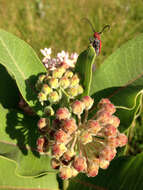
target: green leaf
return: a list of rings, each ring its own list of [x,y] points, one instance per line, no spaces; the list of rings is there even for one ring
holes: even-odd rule
[[[82,85],[83,83],[84,89],[84,94],[83,92],[82,96],[89,95],[91,85],[92,75],[92,67],[94,63],[96,55],[96,53],[93,47],[91,46],[89,46],[87,50],[83,51],[79,56],[75,67],[75,71],[80,74]]]
[[[17,86],[15,82],[10,76],[4,67],[0,64],[0,102],[5,108],[9,108],[16,107],[19,101],[19,92]]]
[[[39,118],[37,116],[31,117],[27,115],[24,115],[19,111],[12,109],[11,110],[5,109],[1,106],[0,107],[1,118],[0,131],[0,155],[5,158],[12,160],[16,163],[16,173],[23,176],[37,176],[44,173],[50,172],[54,172],[56,171],[51,168],[50,161],[50,157],[47,155],[40,156],[36,150],[37,146],[36,147],[36,142],[39,135],[38,133],[37,126],[37,122]]]
[[[40,104],[36,104],[35,99],[36,101],[37,94],[35,90],[35,84],[37,79],[37,75],[47,71],[31,47],[26,43],[15,36],[3,30],[0,30],[0,63],[6,67],[6,68],[11,74],[15,79],[19,89],[22,95],[28,104],[36,111],[38,111]]]
[[[112,161],[111,164],[107,170],[100,170],[98,175],[97,176],[93,178],[89,178],[83,174],[82,175],[78,175],[77,177],[70,180],[70,184],[68,188],[68,190],[76,189],[89,190],[95,189],[100,190],[127,190],[142,190],[143,188],[143,153],[141,153],[136,156],[126,157],[121,157]]]
[[[17,176],[15,172],[15,164],[7,160],[0,157],[0,169],[1,173],[0,178],[0,189],[3,190],[40,190],[58,190],[58,183],[56,179],[57,178],[55,173],[50,173],[46,175],[44,175],[40,177],[25,177]]]
[[[129,85],[134,87],[135,86],[142,86],[143,88],[143,34],[141,34],[134,39],[129,41],[116,51],[104,61],[104,63],[93,73],[93,77],[91,85],[90,95],[102,90],[105,89],[113,87],[126,87]]]

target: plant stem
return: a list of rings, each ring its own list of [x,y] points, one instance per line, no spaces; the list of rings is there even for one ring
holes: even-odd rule
[[[63,180],[63,190],[67,190],[67,189],[69,185],[69,181],[67,180]]]

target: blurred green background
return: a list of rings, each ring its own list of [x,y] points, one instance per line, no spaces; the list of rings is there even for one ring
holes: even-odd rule
[[[112,30],[107,31],[102,34],[102,54],[98,57],[97,62],[102,63],[104,59],[108,56],[125,42],[134,37],[143,31],[143,0],[0,0],[0,27],[18,36],[30,44],[41,57],[39,50],[45,47],[52,47],[55,53],[64,50],[71,52],[75,52],[79,53],[87,47],[89,43],[89,37],[93,35],[93,33],[88,23],[81,20],[84,17],[89,18],[95,27],[95,31],[100,31],[105,24],[110,24]]]

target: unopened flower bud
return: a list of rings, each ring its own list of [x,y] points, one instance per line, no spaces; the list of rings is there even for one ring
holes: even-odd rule
[[[120,123],[120,119],[116,116],[112,115],[109,120],[109,124],[111,124],[115,127],[117,128],[118,127]]]
[[[117,134],[117,128],[110,124],[107,124],[104,129],[104,132],[105,136],[116,136]]]
[[[100,109],[101,108],[106,104],[111,104],[111,101],[107,98],[103,98],[103,100],[102,98],[98,104],[98,108]]]
[[[47,124],[47,119],[45,118],[39,118],[41,119],[37,122],[39,123],[37,124],[39,129],[40,129],[44,128]]]
[[[44,113],[48,116],[53,116],[54,115],[54,111],[52,107],[50,106],[46,106],[44,110]]]
[[[60,143],[62,144],[54,144],[52,148],[53,155],[58,158],[62,156],[67,150],[67,149],[64,143]]]
[[[65,131],[70,135],[71,134],[78,129],[77,128],[77,127],[75,119],[71,118],[72,119],[66,119],[63,121],[61,126],[64,130]]]
[[[87,124],[86,125],[88,129],[92,134],[93,135],[97,135],[97,134],[101,129],[102,127],[97,120],[88,120]]]
[[[93,177],[97,176],[99,168],[99,165],[94,163],[93,161],[90,161],[87,168],[87,173],[88,177]]]
[[[92,137],[91,133],[90,133],[87,131],[83,131],[81,134],[80,139],[81,143],[85,145],[86,144],[92,142]]]
[[[48,146],[48,142],[46,138],[44,137],[40,137],[39,139],[38,137],[37,144],[37,151],[42,154],[43,153],[47,151],[48,147],[47,144]]]
[[[70,97],[74,97],[78,95],[79,93],[78,88],[76,87],[71,87],[73,88],[69,88],[68,87],[67,92]]]
[[[102,159],[110,161],[115,157],[116,153],[116,149],[115,148],[111,148],[107,146],[107,147],[104,148],[100,153],[100,159]]]
[[[59,174],[62,179],[64,180],[68,179],[72,177],[72,169],[68,166],[61,166],[60,170],[60,174]]]
[[[66,133],[61,129],[60,129],[57,131],[56,132],[54,136],[57,143],[66,143],[67,141],[68,136],[67,133]]]
[[[127,136],[125,134],[121,133],[119,133],[117,139],[118,139],[119,147],[125,146],[127,144],[128,140]]]
[[[55,69],[52,74],[53,77],[56,78],[61,78],[65,71],[65,68],[64,67],[60,67],[56,69]]]
[[[60,120],[69,119],[71,115],[69,111],[66,107],[62,107],[64,108],[59,108],[56,113],[56,118]]]
[[[47,84],[43,84],[42,88],[42,92],[46,95],[48,95],[51,91],[52,93],[52,90]]]
[[[63,157],[66,161],[70,161],[75,154],[75,151],[73,150],[68,150],[64,153]]]
[[[108,124],[111,116],[110,116],[109,112],[107,112],[103,110],[104,111],[100,110],[102,111],[98,111],[96,114],[96,117],[98,122],[104,125]]]
[[[38,91],[40,91],[42,87],[43,84],[40,82],[38,80],[35,86]]]
[[[77,176],[79,172],[73,167],[71,167],[72,171],[72,177],[73,177]]]
[[[70,84],[70,82],[68,78],[64,76],[64,77],[61,78],[59,84],[60,82],[60,86],[64,89],[68,88]]]
[[[49,83],[51,87],[51,88],[56,89],[59,87],[59,82],[57,78],[51,78],[49,81]]]
[[[79,172],[84,172],[87,168],[86,158],[82,156],[76,156],[73,163],[74,168]]]
[[[72,106],[72,112],[77,115],[81,115],[83,112],[85,107],[84,103],[78,100],[77,100],[72,104],[71,108]]]
[[[56,158],[52,158],[51,163],[52,168],[55,169],[59,169],[60,165],[59,159],[58,161]]]
[[[54,91],[50,93],[48,99],[50,102],[50,103],[54,103],[59,101],[60,99],[60,98],[59,94],[55,91]]]
[[[43,102],[47,100],[47,95],[42,92],[41,91],[38,95],[38,98],[40,102]]]
[[[38,81],[42,83],[46,76],[47,75],[40,75],[38,79]]]
[[[111,148],[115,148],[119,146],[119,142],[117,137],[112,137],[112,136],[108,138],[107,139],[107,145],[111,147]]]
[[[84,90],[82,86],[81,85],[77,85],[78,93],[78,94],[82,94]]]
[[[99,165],[101,169],[107,169],[110,163],[108,160],[100,159],[100,164]]]
[[[73,72],[69,70],[67,71],[66,72],[64,76],[70,78],[73,76]]]
[[[84,96],[82,99],[83,104],[84,103],[86,111],[87,110],[89,110],[92,106],[94,102],[94,100],[89,96]]]
[[[116,109],[114,105],[110,103],[106,103],[108,104],[103,104],[102,107],[102,109],[110,113],[110,115],[114,114],[116,111]]]
[[[75,76],[74,74],[70,80],[70,87],[72,87],[76,86],[79,82],[79,78],[76,73]]]

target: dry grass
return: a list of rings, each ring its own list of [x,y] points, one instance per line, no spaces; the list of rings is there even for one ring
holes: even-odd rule
[[[106,32],[102,36],[102,42],[103,46],[101,55],[98,57],[97,62],[103,62],[103,60],[122,44],[128,40],[134,37],[139,33],[143,32],[143,1],[141,0],[96,0],[72,0],[74,1],[66,0],[30,0],[26,1],[22,0],[0,0],[0,28],[2,28],[17,35],[21,38],[29,43],[36,51],[39,55],[39,48],[50,47],[55,48],[55,52],[59,51],[63,49],[70,52],[75,51],[79,53],[86,48],[89,42],[89,37],[93,35],[92,31],[89,25],[81,20],[81,18],[86,17],[90,19],[94,25],[96,30],[99,31],[106,24],[111,24],[111,30]],[[37,7],[42,5],[44,7]]]

